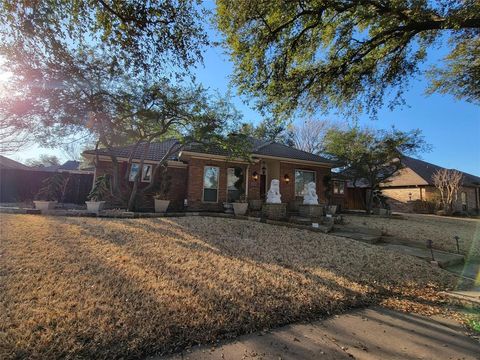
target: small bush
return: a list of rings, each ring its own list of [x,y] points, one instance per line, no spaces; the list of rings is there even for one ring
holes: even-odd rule
[[[439,208],[439,204],[437,202],[433,201],[415,200],[416,201],[412,201],[413,205],[413,212],[418,213],[425,213],[432,214]]]

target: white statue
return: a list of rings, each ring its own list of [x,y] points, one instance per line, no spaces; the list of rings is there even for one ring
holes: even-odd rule
[[[303,204],[316,205],[318,205],[318,197],[316,193],[316,186],[314,182],[310,182],[304,185],[303,196]]]
[[[267,196],[266,203],[271,204],[280,204],[281,202],[281,196],[279,188],[279,183],[280,183],[278,179],[274,179],[271,181],[271,185],[269,191],[267,192]]]

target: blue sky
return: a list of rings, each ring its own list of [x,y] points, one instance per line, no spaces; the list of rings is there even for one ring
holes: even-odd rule
[[[422,159],[444,167],[457,169],[480,176],[480,108],[466,102],[455,100],[452,96],[435,94],[430,96],[425,95],[426,83],[425,79],[420,78],[411,81],[410,88],[405,95],[407,106],[403,108],[397,108],[391,111],[385,107],[379,111],[378,120],[372,120],[367,117],[360,117],[360,123],[377,128],[388,128],[393,125],[401,130],[421,129],[426,141],[432,145],[432,152],[421,154]],[[228,57],[221,48],[208,48],[204,57],[204,66],[200,66],[195,72],[197,80],[213,90],[217,90],[221,93],[226,93],[229,89],[229,79],[234,69]],[[256,123],[261,120],[260,114],[246,105],[232,88],[233,101],[237,108],[244,114],[244,121]],[[61,151],[52,149],[42,149],[35,146],[13,155],[12,158],[19,160],[36,157],[41,153],[55,154],[66,161],[65,155]],[[444,53],[445,49],[430,51],[430,64],[439,60]],[[336,115],[317,116],[317,118],[324,118],[336,121],[348,120]],[[218,40],[218,34],[210,28],[209,32],[212,38]]]

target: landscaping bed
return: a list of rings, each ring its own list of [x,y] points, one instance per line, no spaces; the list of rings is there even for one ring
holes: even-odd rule
[[[301,320],[315,319],[341,312],[353,307],[377,304],[405,311],[426,314],[445,313],[444,300],[436,292],[458,287],[458,278],[419,259],[388,251],[378,247],[327,234],[240,220],[204,217],[132,219],[83,218],[1,214],[0,271],[0,358],[136,358],[155,353],[168,353],[194,344],[210,342]]]
[[[460,252],[465,255],[475,257],[480,257],[480,220],[474,219],[467,219],[426,215],[411,214],[413,215],[402,215],[402,218],[359,215],[344,215],[344,220],[349,225],[380,230],[386,234],[406,240],[418,246],[425,247],[426,240],[432,240],[434,248],[445,251],[453,252],[457,251],[454,235],[459,237]]]

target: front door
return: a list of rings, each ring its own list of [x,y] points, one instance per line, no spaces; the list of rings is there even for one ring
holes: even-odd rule
[[[266,192],[266,176],[265,174],[261,174],[260,177],[260,199],[265,200]]]

